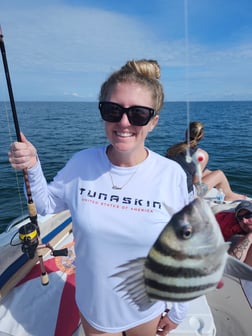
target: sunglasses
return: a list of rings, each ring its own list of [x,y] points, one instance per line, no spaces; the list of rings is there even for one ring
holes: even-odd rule
[[[142,126],[146,125],[155,114],[155,112],[153,108],[146,107],[142,106],[133,106],[126,108],[116,103],[110,102],[100,102],[99,105],[99,109],[103,120],[108,122],[112,122],[115,123],[120,121],[124,113],[126,113],[128,119],[131,125],[138,126]]]
[[[245,218],[246,219],[248,219],[252,218],[252,213],[248,212],[250,213],[247,213],[243,215],[239,215],[238,214],[237,219],[241,221],[242,220]]]

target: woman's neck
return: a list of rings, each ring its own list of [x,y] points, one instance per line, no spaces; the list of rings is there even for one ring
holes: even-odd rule
[[[142,162],[147,158],[148,154],[148,152],[146,148],[142,148],[142,150],[137,152],[130,152],[116,151],[114,147],[111,145],[109,145],[106,152],[109,160],[111,163],[117,166],[123,167],[127,167],[134,166]]]

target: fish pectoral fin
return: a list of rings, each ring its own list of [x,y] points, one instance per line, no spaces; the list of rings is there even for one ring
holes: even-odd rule
[[[204,258],[206,259],[208,264],[212,265],[216,264],[216,259],[221,260],[224,254],[226,256],[227,251],[229,247],[229,244],[225,243],[218,246],[213,253],[208,253],[208,256]]]
[[[252,267],[245,263],[240,261],[234,257],[233,257],[229,255],[228,256],[224,271],[224,274],[228,274],[235,277],[246,280],[252,280]]]
[[[112,277],[119,277],[123,279],[114,289],[118,292],[124,292],[123,297],[138,306],[139,310],[145,309],[151,306],[155,302],[152,302],[148,296],[145,285],[144,280],[144,265],[146,258],[137,258],[139,259],[132,260],[118,267],[124,269],[112,275]]]

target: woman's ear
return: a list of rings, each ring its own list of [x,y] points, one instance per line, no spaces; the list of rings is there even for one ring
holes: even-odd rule
[[[156,114],[151,120],[150,122],[149,131],[150,132],[155,128],[158,122],[159,118],[158,114],[157,116]]]

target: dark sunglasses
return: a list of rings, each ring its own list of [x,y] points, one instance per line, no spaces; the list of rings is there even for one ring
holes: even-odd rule
[[[250,213],[247,213],[243,215],[239,215],[238,214],[237,219],[241,221],[242,220],[245,218],[246,219],[248,219],[252,218],[252,213],[248,212]]]
[[[99,109],[103,120],[108,122],[112,122],[115,123],[120,121],[125,112],[130,123],[131,124],[137,126],[142,126],[146,125],[155,114],[155,112],[153,108],[146,107],[142,106],[132,106],[128,108],[124,108],[124,107],[116,103],[110,102],[100,102],[99,105]]]

